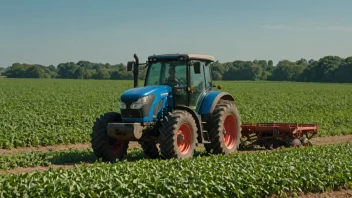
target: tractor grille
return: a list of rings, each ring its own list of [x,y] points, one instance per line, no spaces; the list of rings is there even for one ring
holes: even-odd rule
[[[151,96],[148,101],[148,103],[143,105],[140,109],[130,109],[130,105],[134,102],[138,101],[136,100],[123,100],[123,101],[126,105],[126,109],[121,109],[121,113],[122,117],[127,118],[144,118],[148,116],[151,108],[151,106],[155,98],[155,95],[151,95]]]

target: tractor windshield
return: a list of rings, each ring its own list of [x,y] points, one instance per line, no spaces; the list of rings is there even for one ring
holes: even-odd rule
[[[183,88],[187,86],[186,75],[187,75],[187,71],[186,62],[184,61],[178,61],[172,60],[174,61],[166,61],[154,62],[150,64],[148,70],[146,78],[146,82],[145,84],[146,86],[151,85],[158,85],[167,84],[174,88],[177,87]]]

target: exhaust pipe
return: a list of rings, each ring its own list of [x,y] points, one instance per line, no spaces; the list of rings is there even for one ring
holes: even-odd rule
[[[138,87],[138,82],[139,78],[138,80],[139,74],[139,59],[137,55],[135,54],[134,53],[134,57],[136,61],[136,62],[133,69],[134,79],[134,86],[135,88]]]

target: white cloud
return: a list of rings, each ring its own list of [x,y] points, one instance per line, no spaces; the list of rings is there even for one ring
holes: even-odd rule
[[[261,27],[268,29],[283,30],[300,30],[304,29],[303,27],[299,26],[282,25],[265,25]]]
[[[352,26],[329,26],[323,27],[325,26],[321,26],[316,28],[319,30],[323,30],[334,31],[348,31],[348,32],[352,31]]]
[[[265,25],[260,27],[262,27],[262,28],[278,30],[314,30],[327,31],[331,31],[348,32],[352,32],[352,26],[307,26],[289,25]]]

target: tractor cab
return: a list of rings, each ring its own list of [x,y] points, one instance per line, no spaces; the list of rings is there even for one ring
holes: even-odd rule
[[[161,85],[167,85],[171,87],[174,99],[174,105],[179,106],[187,106],[196,111],[197,111],[201,97],[206,90],[209,91],[212,87],[210,68],[210,64],[215,60],[212,56],[207,56],[195,54],[175,54],[171,55],[156,55],[148,57],[148,68],[144,86]]]

